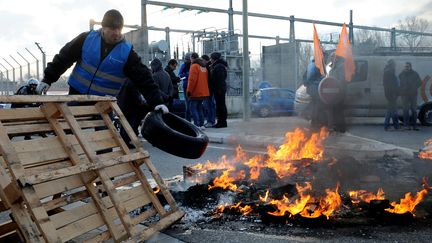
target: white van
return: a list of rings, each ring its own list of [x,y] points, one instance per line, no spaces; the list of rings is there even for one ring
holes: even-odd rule
[[[422,85],[418,92],[418,118],[422,125],[432,125],[432,78],[432,56],[401,56],[359,56],[355,57],[356,72],[352,81],[348,83],[345,101],[346,111],[346,116],[379,117],[384,117],[387,103],[384,93],[383,80],[383,73],[385,65],[389,59],[393,59],[396,64],[396,75],[398,76],[403,69],[406,62],[412,62],[412,69],[418,72],[422,80]],[[303,85],[298,88],[296,92],[294,105],[296,113],[305,118],[309,118],[309,109],[306,108],[310,101],[310,97],[306,92],[306,87]],[[401,116],[401,100],[399,97],[398,101],[400,109],[399,113]]]

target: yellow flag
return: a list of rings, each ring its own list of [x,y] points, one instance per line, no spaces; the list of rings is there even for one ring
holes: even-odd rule
[[[316,29],[315,24],[313,24],[314,31],[313,35],[314,45],[314,53],[315,65],[320,71],[321,75],[325,75],[324,61],[322,47],[321,49],[320,41],[318,37]]]
[[[349,38],[347,32],[345,23],[344,22],[340,36],[340,38],[334,55],[344,58],[345,76],[345,80],[350,81],[351,81],[353,76],[355,72],[355,66],[353,58],[352,49]]]

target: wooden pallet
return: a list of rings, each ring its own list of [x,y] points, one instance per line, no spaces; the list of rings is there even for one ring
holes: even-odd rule
[[[22,233],[24,239],[28,242],[63,242],[73,239],[82,239],[83,235],[89,235],[85,240],[89,242],[96,242],[108,240],[137,242],[149,238],[153,233],[167,227],[181,218],[184,214],[177,206],[173,198],[140,142],[118,107],[113,97],[81,96],[0,96],[0,102],[7,103],[19,102],[24,103],[37,102],[41,106],[32,108],[0,109],[0,165],[0,197],[8,206]],[[137,149],[133,151],[129,150],[114,126],[110,117],[113,111],[117,116]],[[147,180],[148,174],[155,180],[168,205],[162,205]],[[140,168],[141,164],[148,171],[147,176]],[[24,135],[31,136],[31,140],[23,140]]]

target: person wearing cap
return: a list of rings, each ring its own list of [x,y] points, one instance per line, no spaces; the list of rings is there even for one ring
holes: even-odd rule
[[[210,75],[209,77],[212,88],[212,94],[214,95],[216,106],[216,113],[217,121],[213,128],[222,128],[227,127],[227,111],[225,99],[227,88],[226,80],[227,78],[227,71],[228,65],[226,61],[221,58],[221,53],[217,52],[213,52],[210,56],[210,63],[211,61],[210,70]]]
[[[157,85],[152,78],[152,74],[146,66],[142,64],[141,59],[127,40],[125,40],[121,32],[123,27],[123,18],[121,14],[118,10],[112,9],[105,13],[101,24],[102,28],[98,30],[93,30],[82,33],[66,44],[47,66],[44,72],[44,77],[38,87],[39,92],[47,90],[52,83],[56,82],[63,73],[75,63],[77,63],[68,79],[69,89],[69,94],[74,95],[85,94],[103,96],[117,96],[120,90],[127,80],[130,80],[144,97],[149,105],[156,110],[161,110],[165,113],[169,112],[167,107],[164,104],[163,96]]]

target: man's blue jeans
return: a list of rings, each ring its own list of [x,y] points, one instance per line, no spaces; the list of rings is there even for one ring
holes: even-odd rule
[[[206,108],[207,112],[207,123],[215,124],[215,116],[216,118],[215,109],[215,101],[213,95],[210,96],[204,100],[204,107]]]
[[[387,100],[387,108],[385,116],[384,124],[384,128],[387,129],[390,125],[390,117],[393,121],[393,125],[395,129],[398,129],[399,127],[398,115],[397,110],[397,100]]]
[[[190,100],[190,109],[194,124],[198,127],[204,126],[203,104],[202,106],[203,100]]]

